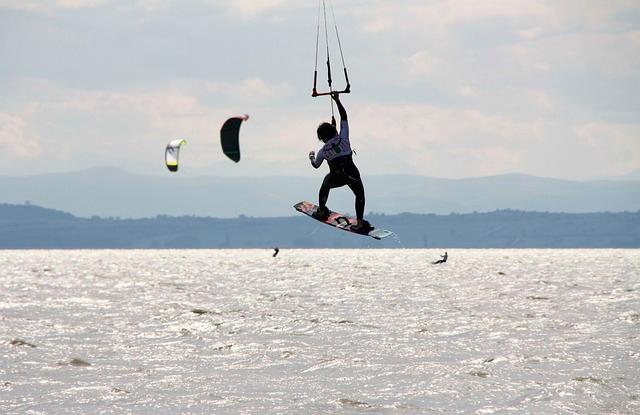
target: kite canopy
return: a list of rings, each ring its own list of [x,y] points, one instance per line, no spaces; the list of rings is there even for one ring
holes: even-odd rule
[[[241,116],[229,118],[223,125],[220,132],[220,136],[222,149],[225,155],[235,162],[239,162],[240,158],[239,137],[239,132],[242,122],[249,119],[249,115],[245,114]]]
[[[182,145],[187,143],[186,140],[181,139],[177,139],[169,142],[167,145],[165,153],[165,160],[167,168],[172,172],[176,172],[178,169],[179,152]]]

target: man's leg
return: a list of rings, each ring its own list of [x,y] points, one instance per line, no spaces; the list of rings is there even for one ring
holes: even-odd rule
[[[326,205],[331,187],[331,175],[327,174],[324,179],[321,187],[319,191],[319,206],[322,207],[326,207]]]
[[[349,184],[349,188],[351,189],[355,196],[355,202],[356,218],[361,221],[363,218],[365,206],[365,193],[363,185],[361,180]]]

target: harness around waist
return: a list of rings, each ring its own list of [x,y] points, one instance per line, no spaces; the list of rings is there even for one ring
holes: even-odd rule
[[[350,155],[340,156],[335,158],[331,160],[327,160],[328,163],[331,169],[332,170],[337,169],[341,169],[348,166],[354,165],[352,157],[352,154],[348,154]]]

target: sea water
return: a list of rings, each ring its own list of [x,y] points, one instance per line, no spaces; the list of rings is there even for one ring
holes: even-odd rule
[[[391,250],[283,250],[274,258],[271,250],[110,250],[0,251],[0,414],[25,414],[451,414],[529,413],[534,414],[640,414],[640,250],[449,250],[449,262],[432,266],[442,250]]]

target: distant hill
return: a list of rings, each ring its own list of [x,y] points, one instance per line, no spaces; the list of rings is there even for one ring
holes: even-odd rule
[[[29,221],[38,220],[76,220],[76,217],[68,213],[52,209],[45,208],[28,204],[22,205],[0,204],[0,221],[5,222]]]
[[[599,213],[577,214],[526,212],[505,210],[483,213],[438,215],[424,214],[371,215],[369,218],[374,225],[395,231],[396,236],[379,241],[333,229],[301,215],[275,218],[258,218],[243,216],[231,219],[189,216],[173,217],[163,215],[147,219],[79,218],[66,213],[30,205],[16,205],[0,204],[0,248],[7,249],[31,248],[268,248],[276,246],[283,248],[421,248],[425,247],[450,248],[640,248],[640,212],[628,213]]]
[[[290,216],[294,212],[291,205],[302,200],[315,200],[323,176],[320,172],[316,177],[186,177],[168,172],[161,176],[142,176],[111,168],[96,168],[82,171],[24,177],[0,177],[0,202],[18,204],[28,202],[66,211],[78,216],[88,217],[92,216],[132,218],[149,217],[160,214],[235,217],[241,214],[258,217]],[[571,181],[512,174],[488,177],[461,179],[443,179],[411,175],[365,176],[368,212],[394,214],[406,212],[440,214],[482,212],[504,209],[576,213],[636,211],[640,206],[640,181],[628,180]],[[332,191],[328,206],[345,213],[353,212],[353,196],[346,187]]]
[[[614,178],[617,180],[634,181],[639,181],[640,183],[640,169],[637,169],[625,175]]]

